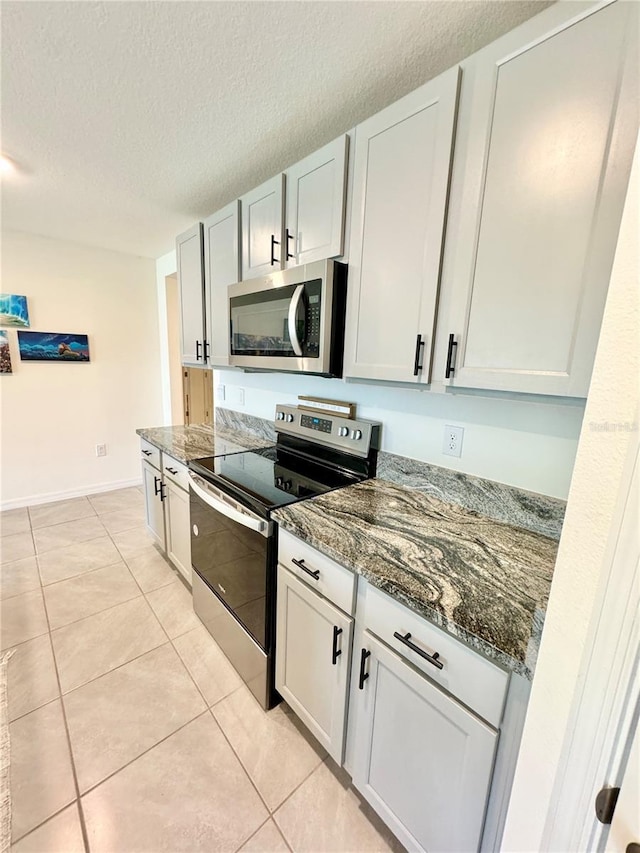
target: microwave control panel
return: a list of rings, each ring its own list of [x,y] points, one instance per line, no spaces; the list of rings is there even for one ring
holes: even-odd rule
[[[306,332],[304,345],[305,355],[308,357],[317,357],[320,347],[321,303],[321,280],[315,280],[305,283],[306,307]]]

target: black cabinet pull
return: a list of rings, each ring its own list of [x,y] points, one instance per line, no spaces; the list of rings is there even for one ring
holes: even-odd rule
[[[294,258],[296,255],[289,252],[289,241],[294,239],[294,235],[290,234],[290,233],[287,227],[286,232],[286,260]]]
[[[422,340],[421,334],[417,334],[415,354],[413,375],[417,376],[420,370],[422,370],[423,366],[420,362],[420,358],[422,350],[426,342]]]
[[[439,653],[437,652],[431,655],[421,649],[410,641],[411,633],[409,633],[402,635],[398,632],[394,632],[393,636],[413,651],[440,670],[444,668],[443,664],[439,659]]]
[[[270,263],[272,266],[281,261],[275,258],[274,253],[274,249],[275,245],[280,245],[280,242],[275,239],[275,235],[271,235],[271,250]]]
[[[148,450],[144,449],[141,452],[147,457],[152,455],[152,452]]]
[[[342,629],[334,625],[333,630],[332,660],[332,665],[336,665],[338,657],[342,654],[342,650],[338,650],[337,645],[338,637],[343,633],[343,629]]]
[[[154,476],[154,493],[156,496],[159,495],[161,479],[156,476]]]
[[[166,487],[164,483],[162,481],[160,484],[160,499],[163,503],[166,497],[165,491],[164,491]]]
[[[457,352],[457,343],[454,339],[454,335],[450,333],[449,337],[448,350],[445,374],[445,378],[450,378],[454,374],[455,370],[454,364],[455,360],[454,356]]]
[[[319,570],[311,570],[304,564],[304,560],[298,560],[292,557],[292,562],[301,569],[316,580],[319,580],[320,574]]]
[[[177,476],[178,472],[177,470],[170,467],[167,467],[166,470],[170,473]]]
[[[200,360],[201,356],[200,353],[200,349],[202,346],[201,342],[198,340],[196,340],[196,361]]]
[[[209,352],[210,346],[207,340],[204,340],[203,347],[203,353],[204,351],[203,360],[206,361],[209,357]]]
[[[365,667],[367,659],[371,654],[371,652],[363,648],[361,651],[361,656],[359,678],[359,689],[363,690],[364,686],[364,682],[369,678],[369,673],[365,673]]]

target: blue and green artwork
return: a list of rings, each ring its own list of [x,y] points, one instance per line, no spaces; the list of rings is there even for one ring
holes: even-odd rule
[[[0,294],[0,325],[4,326],[21,327],[30,327],[27,303],[27,297],[23,295],[5,294]]]
[[[90,362],[88,338],[85,334],[72,334],[18,331],[18,342],[21,361],[49,361]]]

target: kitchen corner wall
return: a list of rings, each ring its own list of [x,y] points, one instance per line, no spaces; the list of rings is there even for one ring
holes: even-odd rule
[[[155,261],[22,233],[2,233],[2,292],[27,295],[32,331],[88,333],[91,359],[89,364],[20,362],[15,329],[7,329],[14,373],[0,376],[0,449],[1,453],[0,498],[3,509],[140,482],[139,443],[134,429],[162,423],[161,379]],[[96,458],[96,444],[106,444],[107,456]]]
[[[526,398],[516,395],[457,391],[445,394],[444,389],[422,390],[281,374],[253,374],[224,369],[214,371],[214,397],[216,405],[273,420],[276,403],[296,404],[298,395],[303,394],[350,401],[358,404],[358,416],[382,421],[383,425],[383,450],[406,456],[562,499],[567,498],[584,411],[584,400]],[[465,428],[461,458],[447,456],[442,453],[445,425],[456,425]],[[225,385],[224,400],[220,393],[220,385]]]

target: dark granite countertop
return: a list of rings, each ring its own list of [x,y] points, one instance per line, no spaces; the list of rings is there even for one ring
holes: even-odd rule
[[[529,530],[504,523],[411,488],[380,479],[374,479],[283,508],[273,514],[280,526],[353,571],[496,662],[531,679],[534,670],[558,545],[557,541]]]
[[[272,442],[248,432],[224,426],[213,426],[205,424],[198,425],[157,427],[136,429],[136,433],[144,439],[179,461],[186,463],[193,459],[239,452],[270,446]]]

